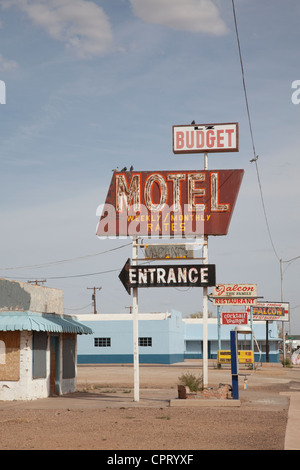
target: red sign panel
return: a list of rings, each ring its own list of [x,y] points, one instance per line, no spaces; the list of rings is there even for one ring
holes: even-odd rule
[[[194,153],[228,152],[239,151],[238,127],[238,123],[227,123],[223,124],[199,124],[187,125],[173,126],[173,151],[175,154]]]
[[[187,171],[168,171],[114,172],[104,206],[99,206],[101,215],[96,234],[101,237],[138,235],[150,237],[163,236],[178,236],[182,237],[208,235],[226,235],[228,230],[243,176],[245,170],[194,170]]]
[[[247,312],[231,312],[225,313],[227,312],[222,312],[222,324],[247,324],[248,322],[248,316]]]

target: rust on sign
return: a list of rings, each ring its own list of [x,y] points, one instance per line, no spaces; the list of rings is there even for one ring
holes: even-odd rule
[[[244,173],[244,170],[225,170],[165,171],[115,172],[112,178],[105,203],[101,208],[101,215],[96,234],[101,237],[118,236],[130,236],[137,235],[150,237],[163,236],[178,236],[183,237],[209,235],[226,235],[229,227],[230,222]]]

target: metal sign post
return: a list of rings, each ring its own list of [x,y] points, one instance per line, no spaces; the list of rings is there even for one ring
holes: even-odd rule
[[[138,332],[138,288],[134,287],[132,291],[132,295],[133,327],[133,342],[134,376],[134,401],[139,402],[139,355]],[[137,264],[138,252],[138,241],[137,236],[133,236],[132,241],[132,261],[135,266]]]
[[[208,387],[208,292],[207,287],[203,287],[203,387],[206,388]],[[203,257],[203,263],[208,265],[208,236],[204,234]],[[208,156],[206,152],[204,155],[204,169],[207,170],[208,168]]]
[[[233,330],[230,333],[231,355],[231,362],[232,384],[232,393],[233,399],[239,399],[238,380],[238,359],[237,338],[237,332]]]
[[[208,387],[208,288],[203,286],[203,387],[206,388]],[[203,255],[204,260],[203,263],[208,265],[208,236],[204,236]]]

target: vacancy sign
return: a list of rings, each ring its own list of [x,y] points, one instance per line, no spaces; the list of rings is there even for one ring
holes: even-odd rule
[[[234,152],[239,151],[238,123],[226,123],[222,124],[198,124],[173,126],[173,151],[175,154],[194,153],[225,152]]]

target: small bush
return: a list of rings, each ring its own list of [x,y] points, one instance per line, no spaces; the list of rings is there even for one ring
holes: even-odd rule
[[[285,361],[282,360],[281,362],[283,366],[291,368],[293,367],[290,359],[289,358],[285,358]]]
[[[180,386],[181,385],[188,386],[191,392],[196,392],[203,389],[203,380],[201,375],[197,377],[193,374],[188,372],[188,373],[183,374],[178,378]]]

